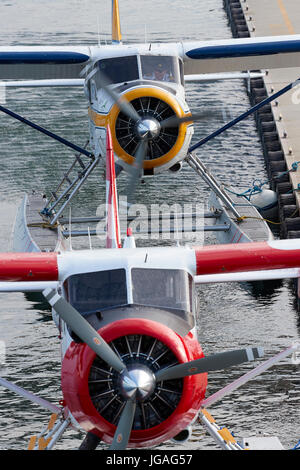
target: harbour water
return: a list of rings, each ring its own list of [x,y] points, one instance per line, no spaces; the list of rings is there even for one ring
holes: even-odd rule
[[[197,289],[200,308],[198,323],[199,338],[205,354],[247,346],[264,346],[266,359],[299,340],[300,324],[290,283],[284,281],[263,285],[234,283],[202,286]],[[49,310],[40,300],[21,294],[0,294],[0,340],[5,346],[5,363],[1,365],[0,373],[5,378],[55,403],[62,398],[60,388],[60,352],[58,334]],[[5,0],[0,5],[0,45],[71,45],[104,43],[110,39],[110,1],[74,0]],[[209,409],[219,425],[226,426],[238,436],[261,435],[277,435],[287,449],[291,449],[300,438],[299,387],[299,368],[287,358],[265,373],[236,391]],[[13,224],[16,211],[25,191],[50,192],[71,163],[73,156],[71,151],[2,114],[0,120],[1,177],[0,194],[0,251],[9,251]],[[183,4],[180,0],[148,1],[120,0],[123,40],[131,42],[230,38],[231,34],[221,0],[189,0]],[[37,88],[33,89],[11,89],[6,94],[6,106],[46,128],[80,145],[84,145],[88,137],[87,104],[82,89]],[[251,187],[253,180],[267,180],[262,151],[254,120],[247,120],[203,147],[200,155],[219,180],[240,190]],[[248,109],[249,100],[242,80],[206,84],[186,83],[186,95],[192,111],[201,111],[210,115],[195,126],[194,141],[209,134],[231,118]],[[48,412],[0,387],[0,449],[25,449],[31,435],[40,432],[50,417]],[[210,192],[188,166],[184,166],[181,172],[175,175],[163,173],[154,179],[149,179],[137,189],[137,197],[140,202],[161,204],[166,201],[173,203],[205,202]],[[100,170],[93,174],[90,181],[72,204],[72,215],[96,214],[97,206],[105,200],[103,175]],[[251,369],[253,365],[246,364],[227,370],[209,374],[208,396]],[[190,441],[184,445],[186,449],[214,449],[215,445],[209,436],[203,436],[203,428],[196,424]],[[57,449],[77,449],[85,434],[69,429],[57,445]],[[126,175],[121,175],[118,185],[120,194],[126,186]],[[167,442],[158,448],[183,449],[172,442]],[[207,234],[204,243],[216,243],[214,235]]]

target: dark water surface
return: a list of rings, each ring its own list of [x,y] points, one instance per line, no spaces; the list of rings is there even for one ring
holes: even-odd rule
[[[198,323],[200,341],[206,354],[251,345],[262,345],[265,349],[267,359],[299,339],[299,317],[294,307],[294,299],[289,282],[283,281],[261,289],[235,283],[203,286],[198,289],[200,312]],[[0,294],[0,340],[6,343],[6,362],[1,371],[2,376],[27,389],[56,403],[61,399],[60,384],[60,352],[58,336],[50,314],[38,301],[20,294]],[[0,45],[85,44],[105,43],[110,38],[110,1],[95,2],[90,0],[5,0],[0,5]],[[219,424],[228,427],[238,436],[261,434],[277,435],[286,448],[292,448],[300,438],[299,393],[299,366],[294,366],[288,358],[209,409]],[[3,115],[0,119],[1,178],[0,193],[0,251],[8,251],[15,214],[24,192],[34,190],[45,192],[53,189],[64,171],[71,163],[73,156],[66,148]],[[158,0],[146,1],[120,0],[123,41],[166,41],[200,39],[230,38],[231,34],[221,0],[190,0],[183,2],[176,0],[162,2]],[[84,145],[88,137],[87,106],[82,90],[74,89],[30,89],[9,90],[6,106],[79,145]],[[254,179],[266,179],[261,147],[253,119],[249,119],[202,148],[201,157],[224,183],[233,184],[241,188],[250,187]],[[187,99],[193,111],[210,111],[212,116],[196,125],[194,141],[216,129],[232,116],[236,116],[250,106],[243,82],[226,82],[220,83],[186,84]],[[25,449],[31,435],[40,432],[49,419],[49,413],[9,392],[0,387],[0,449]],[[166,173],[148,181],[138,189],[138,201],[151,203],[205,201],[209,191],[188,166],[178,174],[173,176]],[[105,200],[103,179],[99,169],[72,205],[72,214],[95,214],[98,205]],[[243,365],[226,371],[209,374],[208,396],[251,369],[252,365]],[[187,449],[213,449],[214,445],[210,438],[202,436],[203,427],[196,425],[190,442],[185,445]],[[60,449],[76,449],[84,435],[69,429],[56,447]],[[120,193],[125,188],[126,177],[121,176],[118,186]],[[172,449],[181,448],[169,442],[159,447]],[[216,243],[213,234],[205,237],[205,243]],[[83,246],[80,239],[76,245]]]

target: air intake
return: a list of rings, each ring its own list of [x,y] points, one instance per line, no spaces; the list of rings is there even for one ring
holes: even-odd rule
[[[115,127],[116,137],[121,148],[129,155],[134,156],[141,138],[141,133],[138,126],[144,121],[153,125],[148,127],[153,129],[151,136],[147,138],[148,144],[148,148],[145,160],[152,160],[161,157],[170,151],[177,141],[179,131],[179,127],[168,127],[160,128],[160,122],[171,117],[176,116],[176,114],[169,104],[158,98],[157,97],[138,97],[130,102],[141,118],[141,120],[137,123],[133,121],[130,117],[120,112],[117,118]]]
[[[170,380],[154,383],[151,389],[151,376],[159,370],[178,363],[175,355],[167,346],[153,337],[141,335],[128,335],[116,339],[109,344],[120,356],[133,377],[141,376],[149,388],[145,393],[141,393],[137,403],[133,425],[133,430],[145,430],[160,424],[174,412],[182,396],[183,379]],[[103,361],[97,356],[91,367],[88,381],[90,396],[94,406],[100,415],[111,424],[117,425],[120,416],[128,398],[124,390],[124,384],[122,384],[122,376],[114,371]]]

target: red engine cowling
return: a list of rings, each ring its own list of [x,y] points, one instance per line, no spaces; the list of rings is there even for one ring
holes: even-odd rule
[[[92,432],[109,444],[112,440],[125,400],[119,388],[118,378],[119,374],[112,369],[93,352],[86,344],[72,342],[65,355],[62,366],[62,388],[65,404],[76,420],[84,430]],[[189,425],[194,418],[205,395],[208,375],[203,373],[181,379],[169,380],[157,383],[153,393],[144,401],[138,402],[128,447],[144,447],[156,445],[173,437]],[[141,365],[155,372],[172,364],[186,362],[203,357],[201,346],[191,333],[183,338],[166,326],[154,321],[139,318],[135,319],[130,318],[117,321],[107,325],[98,332],[121,357],[128,368],[131,364]]]

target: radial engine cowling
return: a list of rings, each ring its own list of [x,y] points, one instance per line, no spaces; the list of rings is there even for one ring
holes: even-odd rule
[[[125,91],[119,96],[128,102],[139,118],[135,120],[120,110],[117,104],[112,105],[108,113],[97,112],[90,110],[89,114],[94,126],[99,129],[105,129],[108,124],[111,130],[113,147],[119,163],[125,170],[135,163],[136,153],[142,140],[147,140],[147,147],[143,165],[144,175],[153,175],[172,167],[185,159],[193,133],[192,121],[164,127],[163,125],[168,119],[192,116],[186,103],[182,102],[172,93],[161,87],[139,87]]]
[[[85,344],[72,342],[64,357],[62,367],[62,387],[65,404],[84,430],[92,432],[109,444],[112,440],[127,398],[121,374],[113,370]],[[137,403],[133,425],[128,447],[143,447],[152,446],[171,438],[187,427],[194,418],[205,395],[208,374],[203,373],[179,379],[155,382],[148,388],[146,393],[136,397]],[[100,329],[99,333],[121,357],[128,370],[154,377],[155,372],[169,366],[203,357],[203,352],[198,342],[190,332],[184,339],[167,327],[154,321],[139,318],[119,320]]]

